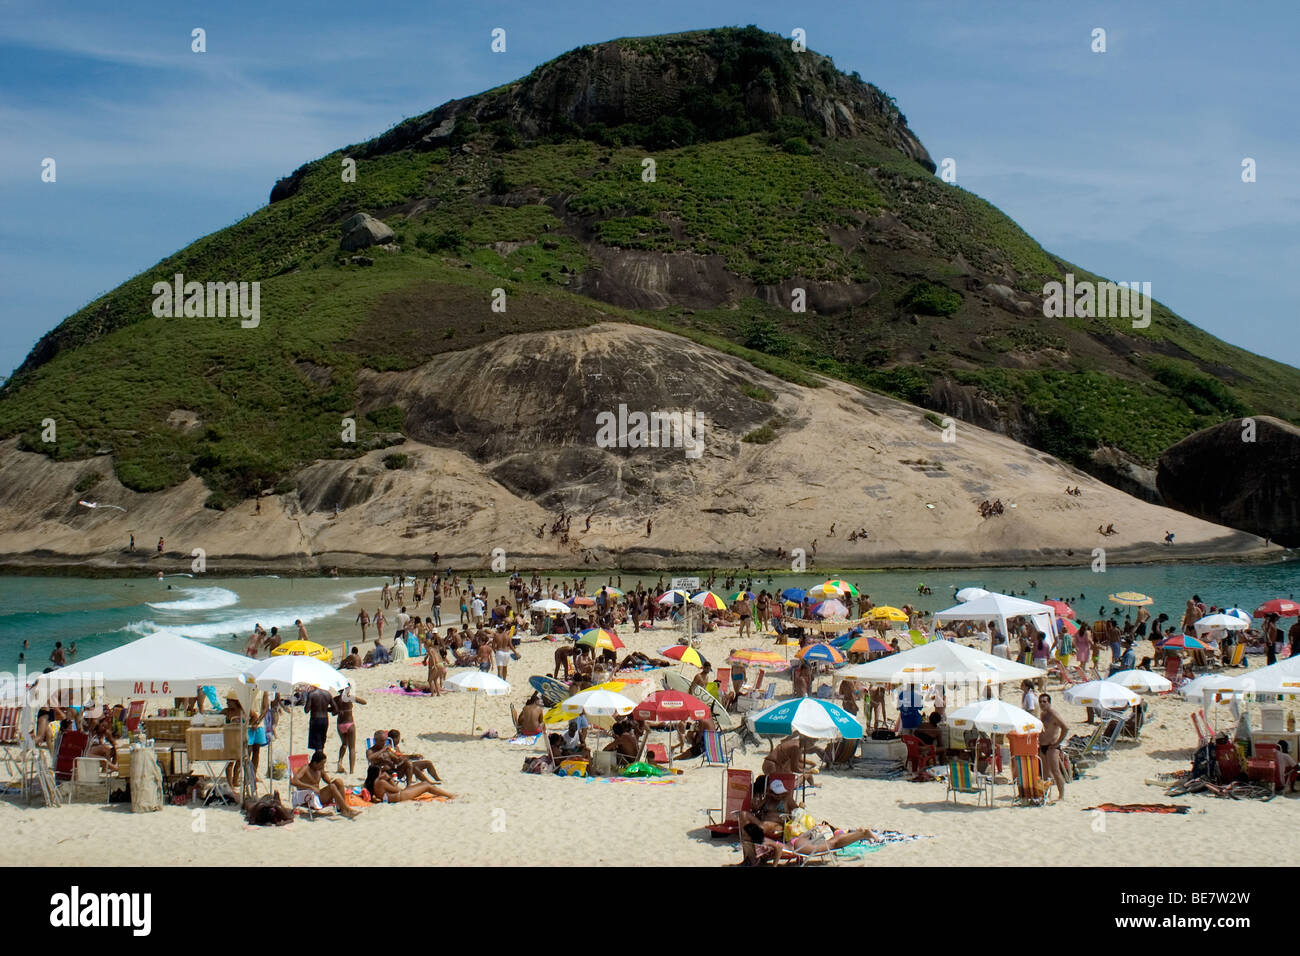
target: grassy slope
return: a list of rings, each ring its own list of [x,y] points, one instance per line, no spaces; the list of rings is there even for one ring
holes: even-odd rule
[[[615,318],[670,329],[726,349],[796,381],[808,368],[924,404],[935,375],[972,385],[1003,406],[1017,406],[1038,424],[1032,441],[1069,459],[1104,441],[1146,462],[1194,429],[1249,410],[1300,421],[1300,372],[1217,341],[1158,306],[1150,330],[1132,330],[1125,320],[1065,320],[978,314],[953,259],[1031,293],[1068,270],[1083,278],[1088,273],[1052,257],[995,208],[869,139],[814,141],[812,155],[793,155],[760,134],[656,152],[657,183],[641,181],[642,149],[576,140],[511,149],[486,130],[467,138],[472,150],[401,151],[359,160],[355,184],[340,181],[341,151],[309,165],[299,192],[185,248],[69,318],[62,329],[74,337],[124,325],[16,378],[0,401],[0,436],[21,433],[25,445],[61,457],[80,457],[111,447],[123,482],[139,490],[163,489],[197,470],[217,492],[214,503],[274,484],[303,462],[382,444],[398,419],[391,414],[360,422],[356,447],[340,442],[341,418],[351,410],[358,368],[407,368],[441,351],[474,345],[502,334]],[[728,309],[639,313],[572,296],[563,287],[591,262],[581,230],[589,228],[598,242],[623,248],[720,254],[730,270],[761,285],[792,277],[823,281],[879,281],[882,290],[870,302],[839,316],[793,315],[750,300]],[[191,280],[262,280],[262,326],[244,331],[234,319],[158,319],[149,314],[151,284],[181,271]],[[340,264],[338,223],[358,208],[377,214],[397,230],[401,252],[370,251],[373,267]],[[923,243],[837,245],[827,227],[848,231],[885,210],[928,239]],[[911,323],[897,303],[919,279],[944,285],[964,296],[955,314]],[[186,436],[164,425],[168,413],[178,407],[196,411],[206,427]],[[511,295],[508,315],[491,313],[488,296],[498,286]],[[327,384],[314,384],[296,359],[334,370]],[[59,423],[57,446],[40,443],[40,421],[51,416]],[[1103,350],[1096,343],[1118,334],[1134,346]],[[569,222],[539,200],[563,196]],[[512,250],[490,248],[498,242],[528,243]]]

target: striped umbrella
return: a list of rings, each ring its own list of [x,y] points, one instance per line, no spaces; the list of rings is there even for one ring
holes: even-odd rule
[[[892,650],[892,646],[872,636],[857,635],[850,631],[850,634],[830,642],[846,653],[865,653],[888,652]]]
[[[742,598],[752,600],[756,597],[752,591],[744,590],[736,591],[727,598],[728,601],[733,603],[742,599]]]
[[[698,667],[703,667],[704,661],[696,650],[690,646],[679,644],[660,649],[660,653],[663,657],[694,665]]]
[[[607,594],[616,598],[622,598],[626,592],[612,585],[601,586],[602,588]]]
[[[1194,637],[1187,635],[1179,634],[1169,637],[1162,641],[1160,646],[1164,648],[1176,648],[1198,650],[1206,650],[1207,646],[1201,641]]]
[[[664,593],[661,597],[657,599],[657,603],[662,604],[682,605],[688,601],[689,595],[687,591],[680,589],[674,589]]]
[[[810,644],[800,649],[796,654],[798,658],[811,661],[823,661],[835,664],[842,663],[847,659],[841,651],[827,643],[821,642]]]
[[[1109,600],[1113,603],[1128,606],[1146,606],[1154,603],[1153,599],[1147,595],[1136,592],[1126,591],[1109,595]]]
[[[794,733],[816,739],[844,739],[855,740],[863,738],[863,728],[857,718],[832,702],[816,698],[803,697],[779,703],[753,716],[749,721],[755,733],[765,736],[784,736]]]
[[[597,628],[592,628],[581,632],[575,643],[607,650],[615,650],[625,648],[624,644],[616,633],[605,629]]]
[[[696,604],[708,609],[715,609],[719,610],[727,608],[726,601],[720,596],[713,592],[705,590],[692,595],[690,599],[692,603]]]

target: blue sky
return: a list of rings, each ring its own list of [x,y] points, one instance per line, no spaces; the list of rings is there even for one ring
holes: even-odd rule
[[[783,34],[802,26],[812,48],[892,94],[934,159],[955,158],[959,185],[995,203],[1052,252],[1113,279],[1151,281],[1154,296],[1194,323],[1233,343],[1300,366],[1296,303],[1300,293],[1300,68],[1300,6],[1292,0],[1253,3],[857,2],[549,2],[376,4],[347,2],[31,3],[0,0],[0,315],[0,375],[17,366],[39,336],[84,304],[204,234],[228,225],[265,203],[273,182],[309,159],[375,135],[404,118],[527,74],[537,64],[579,45],[617,37],[750,23]],[[207,53],[190,52],[192,28],[207,30]],[[493,27],[507,29],[507,52],[489,50]],[[1257,160],[1257,182],[1241,183],[1242,158]],[[1094,27],[1107,30],[1107,53],[1089,50]],[[43,158],[57,160],[57,183],[40,181]]]

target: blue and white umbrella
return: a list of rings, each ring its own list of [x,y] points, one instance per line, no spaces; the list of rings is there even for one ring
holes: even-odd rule
[[[1236,617],[1244,621],[1249,625],[1252,621],[1251,615],[1247,612],[1239,608],[1235,607],[1221,612],[1226,615]]]
[[[785,736],[795,732],[813,739],[844,739],[855,740],[863,738],[863,727],[856,717],[834,703],[816,698],[804,697],[781,702],[749,718],[755,734],[767,736]]]

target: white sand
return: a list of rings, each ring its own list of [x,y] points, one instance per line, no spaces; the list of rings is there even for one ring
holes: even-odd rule
[[[357,672],[359,694],[369,702],[357,708],[361,739],[380,727],[402,729],[407,751],[421,751],[433,760],[456,801],[371,807],[355,823],[340,819],[299,820],[287,828],[247,828],[236,810],[166,807],[161,813],[132,815],[127,804],[75,805],[54,809],[0,801],[0,822],[7,835],[0,857],[4,864],[191,864],[242,866],[260,863],[538,865],[727,865],[741,859],[734,842],[708,839],[704,809],[719,806],[722,768],[700,768],[698,759],[671,785],[613,784],[520,773],[523,758],[533,750],[510,745],[508,702],[526,699],[528,675],[551,672],[554,644],[529,641],[509,671],[516,691],[508,698],[480,698],[476,731],[496,728],[503,739],[483,740],[468,736],[472,699],[462,693],[427,699],[374,692],[397,678],[422,678],[424,669],[403,663]],[[865,779],[846,772],[823,773],[806,799],[809,812],[838,826],[866,826],[930,835],[933,839],[885,848],[864,857],[863,866],[1003,864],[1163,865],[1300,865],[1300,842],[1281,838],[1300,822],[1300,796],[1285,796],[1267,802],[1226,800],[1200,795],[1169,799],[1143,779],[1188,766],[1195,737],[1190,719],[1193,705],[1173,696],[1154,698],[1141,744],[1123,743],[1083,779],[1068,786],[1065,801],[1043,808],[1014,806],[1011,785],[999,787],[995,808],[945,804],[944,784]],[[1125,815],[1082,812],[1100,802],[1185,804],[1192,808],[1188,815]],[[651,654],[675,640],[676,632],[662,626],[633,637],[627,627],[619,630],[630,647]],[[730,629],[703,638],[703,652],[717,663],[740,644]],[[758,771],[763,751],[736,752],[736,765]],[[1074,729],[1084,715],[1056,693],[1055,699]],[[349,782],[360,783],[366,766],[363,754]],[[307,723],[300,713],[296,724],[300,751]],[[337,752],[337,737],[331,726],[330,768]],[[789,695],[789,681],[780,681],[777,696]]]

